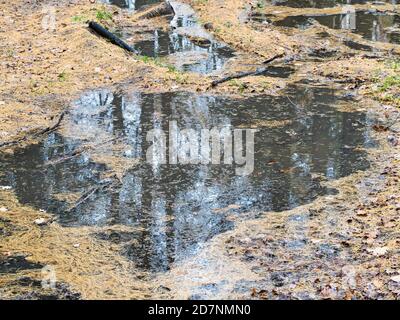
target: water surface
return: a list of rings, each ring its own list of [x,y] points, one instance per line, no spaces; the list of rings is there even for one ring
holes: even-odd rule
[[[296,207],[314,200],[320,196],[335,192],[322,185],[321,179],[336,179],[369,167],[365,149],[374,145],[370,135],[370,118],[362,112],[341,112],[334,105],[354,103],[341,92],[332,89],[301,86],[292,86],[281,96],[261,96],[239,100],[180,92],[149,94],[137,92],[113,92],[105,89],[88,92],[75,102],[70,115],[64,125],[64,136],[54,132],[40,143],[17,149],[13,155],[1,154],[0,184],[12,186],[20,202],[54,213],[63,226],[96,225],[101,226],[121,224],[141,228],[124,234],[116,232],[99,234],[99,238],[124,243],[124,252],[142,268],[154,271],[167,270],[173,262],[195,252],[204,243],[217,234],[233,228],[232,219],[257,216],[258,212],[283,210]],[[150,143],[145,139],[148,131],[157,128],[169,132],[170,121],[176,121],[179,129],[228,128],[259,128],[255,140],[255,170],[250,176],[237,176],[234,165],[171,165],[149,164],[144,159]],[[99,148],[85,148],[82,153],[83,138],[98,146],[117,138],[121,146],[117,148],[107,147],[103,151],[106,160],[111,156],[131,160],[140,159],[139,165],[128,166],[119,180],[107,174],[107,165],[94,160],[94,154],[99,152]],[[72,205],[59,196],[72,193],[85,197],[78,205]]]
[[[197,43],[191,40],[187,36],[179,34],[173,31],[167,32],[159,30],[156,30],[151,34],[150,39],[137,42],[134,44],[134,48],[138,50],[142,55],[155,58],[176,55],[175,61],[174,65],[180,70],[185,71],[189,71],[201,73],[209,73],[221,69],[229,58],[234,56],[233,50],[225,45],[212,41],[206,41],[202,43]]]
[[[289,16],[281,20],[274,22],[274,24],[278,26],[305,29],[311,27],[315,21],[332,29],[345,30],[361,35],[364,38],[368,40],[400,44],[400,16],[391,14],[381,13],[377,13],[366,11],[359,11],[350,13],[327,15],[309,15]]]
[[[372,4],[383,3],[397,4],[400,2],[397,0],[382,0],[378,1],[368,0],[270,0],[269,3],[273,5],[281,6],[285,6],[297,8],[324,8],[333,7],[339,5],[347,5],[364,4],[368,4],[368,3]]]
[[[107,4],[115,5],[123,9],[134,10],[138,10],[150,5],[154,4],[159,3],[162,1],[160,0],[103,0],[101,1]]]

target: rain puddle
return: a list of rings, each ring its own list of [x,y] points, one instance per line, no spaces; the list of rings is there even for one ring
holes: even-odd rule
[[[283,19],[273,22],[277,26],[304,29],[311,27],[316,22],[333,29],[347,30],[356,34],[361,35],[364,39],[389,43],[400,44],[400,16],[384,13],[378,13],[367,11],[358,11],[349,13],[326,15],[307,15],[289,16]]]
[[[169,62],[179,70],[195,72],[205,74],[219,70],[224,66],[225,62],[234,56],[234,51],[226,45],[215,40],[198,22],[194,11],[189,5],[174,1],[169,1],[175,13],[170,22],[170,30],[167,32],[160,30],[154,30],[148,39],[134,43],[134,48],[139,51],[142,55],[154,58],[164,57]]]
[[[134,43],[134,48],[138,50],[142,55],[155,58],[169,56],[169,60],[178,70],[195,72],[205,74],[221,69],[227,60],[234,56],[233,51],[225,45],[220,44],[214,41],[207,41],[204,43],[197,44],[186,36],[177,33],[173,31],[167,32],[159,30],[155,30],[150,37],[150,39]]]
[[[124,244],[124,252],[141,268],[153,271],[164,271],[170,268],[171,263],[195,253],[203,243],[220,233],[233,228],[233,220],[254,217],[265,211],[280,211],[311,202],[320,196],[336,192],[323,185],[322,180],[340,178],[369,167],[365,148],[372,147],[370,118],[363,112],[341,112],[335,105],[355,104],[352,100],[332,89],[292,85],[282,96],[259,96],[240,100],[178,92],[148,94],[137,92],[125,93],[102,90],[88,92],[75,102],[63,128],[63,134],[53,133],[40,143],[15,150],[14,154],[0,154],[0,184],[12,186],[20,202],[54,213],[63,226],[91,225],[103,226],[120,224],[137,227],[137,231],[128,232],[98,233],[99,238]],[[168,136],[171,121],[175,121],[179,130],[188,129],[200,130],[206,128],[256,128],[254,154],[254,171],[248,176],[237,175],[237,165],[151,164],[146,162],[146,153],[150,145],[146,137],[150,129],[162,129]],[[109,159],[113,157],[130,163],[118,179],[107,174]],[[68,200],[68,195],[77,195],[72,202]],[[98,153],[104,157],[104,161],[99,160]]]
[[[397,4],[400,2],[396,0],[381,0],[377,1],[369,0],[272,0],[268,2],[273,5],[282,6],[286,6],[296,8],[324,8],[333,7],[339,5],[346,5],[365,4],[369,4],[367,3],[373,4],[386,3]]]
[[[139,32],[144,40],[134,42],[131,44],[141,55],[153,58],[162,58],[168,63],[174,66],[178,70],[207,74],[221,69],[228,60],[234,56],[234,51],[226,45],[214,40],[212,36],[199,24],[196,18],[195,13],[189,5],[174,1],[169,1],[174,10],[175,15],[166,17],[170,24],[170,28],[167,32],[160,29],[156,29],[150,32]],[[129,43],[132,35],[128,30],[118,30],[113,31],[117,35]],[[132,1],[134,8],[137,9],[141,6],[157,3],[162,1],[151,0],[149,1]],[[110,1],[121,7],[131,8],[122,4],[131,0]]]
[[[134,10],[138,10],[150,5],[154,4],[159,3],[162,1],[160,0],[102,0],[102,2],[108,4],[117,6],[123,9]]]

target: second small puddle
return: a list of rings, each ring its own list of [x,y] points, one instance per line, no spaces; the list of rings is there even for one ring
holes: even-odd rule
[[[389,43],[400,44],[400,16],[391,14],[368,12],[370,11],[358,11],[358,12],[338,14],[328,15],[307,15],[289,16],[283,19],[273,22],[276,26],[296,28],[304,29],[312,26],[315,20],[322,25],[333,29],[347,30],[360,35],[367,40],[385,42]]]
[[[102,226],[121,224],[140,227],[136,232],[98,233],[99,238],[123,243],[125,252],[139,267],[153,271],[166,271],[174,261],[195,253],[200,246],[212,237],[233,227],[232,218],[254,217],[258,212],[283,210],[299,206],[334,191],[323,186],[318,176],[328,179],[336,179],[369,167],[365,148],[374,146],[370,133],[369,117],[363,112],[341,112],[334,106],[353,102],[334,89],[292,86],[281,97],[261,96],[240,100],[178,92],[147,94],[138,92],[124,93],[101,90],[89,92],[76,101],[64,125],[66,137],[54,132],[40,143],[15,150],[14,154],[0,154],[0,184],[12,186],[20,202],[54,213],[63,226],[95,225]],[[180,130],[218,127],[245,128],[258,128],[255,138],[254,172],[248,176],[237,176],[233,165],[167,165],[153,166],[144,161],[149,145],[146,139],[147,133],[154,128],[161,129],[168,134],[170,121],[176,121]],[[96,146],[116,138],[124,140],[118,151],[106,147],[104,158],[112,156],[130,161],[140,160],[138,165],[126,170],[119,184],[112,188],[100,189],[70,211],[71,204],[61,198],[59,194],[87,194],[102,181],[102,176],[107,170],[107,165],[95,161],[93,155],[98,150],[88,148],[80,154],[83,143],[80,136],[84,136]]]
[[[165,58],[167,63],[169,63],[181,71],[189,71],[204,74],[208,74],[223,68],[226,61],[234,56],[234,51],[226,45],[214,40],[198,22],[192,9],[189,5],[172,0],[171,4],[174,8],[175,16],[171,16],[167,18],[171,24],[171,30],[165,31],[158,29],[151,32],[143,32],[142,34],[147,39],[131,44],[143,56],[154,58]],[[161,2],[156,0],[144,1],[138,1],[123,0],[119,1],[108,1],[123,8],[131,8],[138,9],[145,6]],[[124,30],[116,30],[117,35],[125,39],[130,36],[125,34]]]
[[[286,6],[296,8],[326,8],[333,7],[339,5],[349,5],[360,4],[375,3],[373,4],[380,3],[387,3],[396,4],[400,1],[396,0],[380,0],[376,1],[372,0],[269,0],[268,3],[279,6]]]
[[[100,0],[104,3],[117,6],[123,9],[134,10],[138,10],[150,5],[159,3],[163,0]]]
[[[186,36],[178,34],[173,31],[167,32],[159,30],[155,30],[152,34],[150,39],[137,42],[133,45],[142,55],[155,58],[168,56],[173,65],[182,71],[188,71],[206,74],[221,69],[229,58],[234,57],[233,50],[226,46],[213,41],[202,44],[197,44]]]

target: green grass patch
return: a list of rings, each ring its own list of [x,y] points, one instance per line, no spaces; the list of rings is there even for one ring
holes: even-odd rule
[[[96,12],[96,19],[101,22],[102,21],[112,20],[112,13],[108,11],[104,8],[100,9],[97,9]]]
[[[379,86],[379,91],[384,92],[385,92],[394,88],[400,87],[400,75],[397,75],[393,76],[389,76],[385,78]]]
[[[79,23],[87,22],[85,21],[89,20],[86,16],[82,15],[77,15],[75,16],[74,16],[70,19],[74,22]]]
[[[63,82],[67,80],[67,75],[65,71],[61,72],[58,76],[58,80],[61,82]]]

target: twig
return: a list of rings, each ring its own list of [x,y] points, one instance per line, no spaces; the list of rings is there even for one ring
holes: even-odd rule
[[[259,68],[255,71],[249,71],[243,72],[233,75],[228,76],[221,79],[216,80],[211,83],[211,87],[215,87],[218,85],[223,83],[234,79],[238,79],[250,76],[255,76],[260,75],[264,73],[268,70],[268,66],[263,68]],[[263,62],[263,64],[268,64],[276,60],[285,56],[284,54],[279,54]]]
[[[96,144],[94,145],[84,146],[81,148],[59,158],[51,161],[49,161],[42,165],[44,168],[44,166],[55,165],[71,159],[80,155],[84,152],[90,150],[92,150],[101,146],[115,141],[120,138],[116,137]]]
[[[89,199],[96,193],[101,190],[112,185],[115,182],[111,181],[107,181],[105,182],[101,182],[101,185],[96,187],[91,188],[91,189],[82,195],[73,206],[68,209],[67,212],[68,213],[74,210]]]
[[[46,128],[36,133],[30,134],[23,137],[19,139],[11,141],[0,143],[0,148],[6,146],[11,146],[17,144],[18,144],[29,139],[29,138],[33,138],[55,131],[60,125],[65,116],[68,112],[67,111],[63,111],[59,116],[57,122],[52,126]]]

